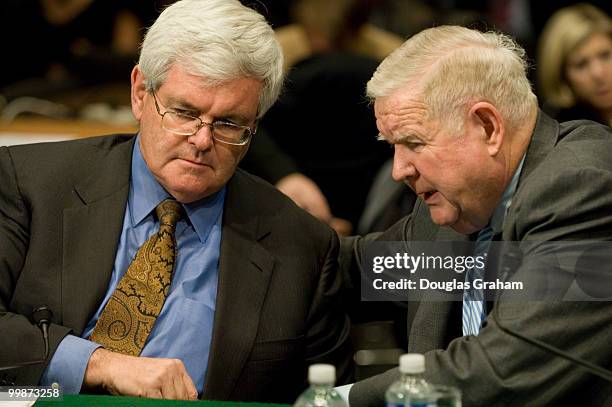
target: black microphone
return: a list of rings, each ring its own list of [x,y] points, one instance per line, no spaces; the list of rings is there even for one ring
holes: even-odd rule
[[[43,363],[47,360],[49,353],[49,344],[48,331],[52,316],[52,311],[44,304],[33,309],[32,314],[32,318],[36,325],[38,326],[42,333],[45,349],[44,358],[38,360],[23,362],[8,366],[0,366],[0,371],[13,369],[21,367]]]
[[[51,321],[53,314],[51,310],[45,305],[42,305],[35,308],[32,312],[32,317],[36,325],[38,326],[42,333],[45,347],[45,352],[44,356],[43,361],[47,359],[49,354],[49,343],[48,332]]]
[[[550,353],[569,361],[606,380],[612,383],[612,371],[573,355],[542,341],[522,334],[502,324],[499,315],[499,307],[495,305],[492,313],[493,319],[502,331],[512,336]],[[509,254],[504,256],[505,257],[502,268],[503,272],[500,280],[504,283],[512,271],[517,269],[521,261],[518,257],[517,253],[511,250]]]

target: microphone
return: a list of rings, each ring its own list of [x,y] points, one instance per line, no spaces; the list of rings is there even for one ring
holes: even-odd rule
[[[516,331],[501,323],[501,319],[499,316],[499,307],[495,306],[491,314],[493,319],[502,331],[512,336],[530,344],[545,351],[560,357],[579,366],[591,373],[600,377],[612,383],[612,371],[566,352],[541,340],[524,335]],[[521,260],[516,253],[511,250],[509,254],[505,255],[506,260],[502,267],[503,272],[501,278],[504,283],[512,270],[516,270],[520,264]]]
[[[53,315],[51,310],[45,305],[42,305],[35,308],[32,312],[32,317],[36,325],[38,326],[42,333],[45,347],[45,352],[43,360],[44,362],[48,358],[49,352],[49,343],[48,332],[51,321]]]
[[[45,349],[44,357],[38,360],[23,362],[8,366],[0,366],[0,371],[9,370],[21,367],[43,363],[47,360],[49,353],[49,344],[48,331],[52,316],[52,311],[44,304],[33,309],[32,314],[32,319],[41,331],[43,338]]]

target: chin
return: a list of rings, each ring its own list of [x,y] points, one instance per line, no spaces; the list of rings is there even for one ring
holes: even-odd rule
[[[196,189],[192,188],[188,189],[184,188],[176,188],[172,189],[168,189],[168,192],[178,201],[185,204],[197,201],[208,196],[212,194],[217,191],[211,191],[207,188]]]
[[[477,231],[481,229],[471,226],[473,225],[467,225],[463,223],[459,222],[436,220],[436,218],[432,219],[434,223],[442,227],[448,227],[463,235],[468,235]]]
[[[460,224],[461,222],[457,213],[453,210],[449,211],[442,208],[437,208],[433,207],[435,208],[430,208],[430,214],[432,221],[436,224],[440,226],[445,226],[455,228],[455,225]]]
[[[441,226],[449,227],[461,234],[468,235],[477,231],[482,228],[476,226],[469,222],[467,222],[462,219],[456,214],[452,213],[452,214],[447,213],[437,214],[432,210],[431,217],[433,222],[438,225]]]
[[[478,231],[482,229],[471,225],[461,224],[457,223],[459,224],[450,225],[451,228],[457,232],[464,235],[469,235]]]
[[[213,179],[204,180],[200,177],[195,177],[190,174],[187,176],[180,176],[170,182],[162,183],[165,189],[178,201],[182,203],[190,203],[196,201],[213,194],[218,191],[221,187],[217,186],[217,182],[212,183]]]

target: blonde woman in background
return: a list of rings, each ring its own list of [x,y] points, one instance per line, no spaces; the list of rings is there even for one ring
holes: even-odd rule
[[[582,3],[558,10],[548,21],[539,40],[538,49],[538,76],[541,96],[547,108],[559,121],[578,119],[591,119],[608,125],[612,124],[612,19],[601,10],[589,4]]]

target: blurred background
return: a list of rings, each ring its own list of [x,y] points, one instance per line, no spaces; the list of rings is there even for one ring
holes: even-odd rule
[[[3,20],[1,25],[4,55],[0,80],[3,108],[17,98],[27,96],[45,98],[63,104],[69,109],[67,116],[78,117],[88,103],[105,103],[113,107],[130,104],[125,94],[129,73],[137,56],[139,43],[146,28],[171,0],[132,0],[128,2],[116,0],[3,0],[0,4]],[[280,29],[286,46],[290,41],[307,39],[309,43],[286,49],[287,68],[310,54],[337,48],[346,49],[381,59],[390,51],[383,34],[389,33],[403,39],[427,27],[451,22],[481,29],[494,28],[511,34],[519,40],[533,58],[537,40],[548,18],[558,9],[577,2],[563,0],[552,2],[520,0],[438,0],[428,1],[406,0],[243,0],[244,4],[256,9],[266,16],[275,29]],[[610,15],[612,7],[610,2],[596,1],[591,3]],[[300,33],[295,26],[305,29]]]

